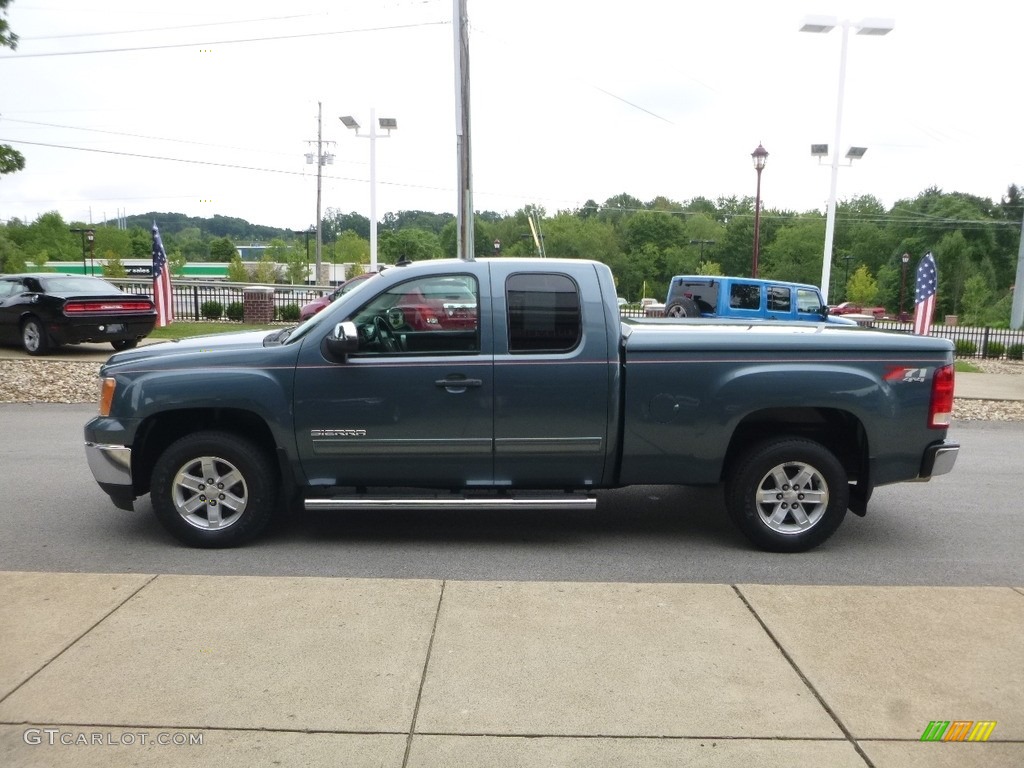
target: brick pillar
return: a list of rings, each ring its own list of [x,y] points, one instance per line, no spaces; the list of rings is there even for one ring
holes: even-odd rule
[[[274,321],[274,289],[266,286],[250,286],[243,289],[243,322],[247,324],[268,324]]]

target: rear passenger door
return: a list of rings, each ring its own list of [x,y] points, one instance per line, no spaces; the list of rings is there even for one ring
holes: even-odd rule
[[[547,272],[516,272],[514,265],[491,262],[494,297],[494,415],[495,485],[537,487],[584,487],[600,485],[604,479],[612,390],[616,383],[618,361],[616,348],[611,350],[599,286],[592,265],[560,265]]]

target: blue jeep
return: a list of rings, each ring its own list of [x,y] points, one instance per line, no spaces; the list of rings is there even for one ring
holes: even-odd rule
[[[672,277],[665,305],[665,317],[711,317],[762,320],[786,320],[820,322],[848,325],[857,325],[854,321],[830,315],[818,287],[812,285],[739,277],[684,275]]]

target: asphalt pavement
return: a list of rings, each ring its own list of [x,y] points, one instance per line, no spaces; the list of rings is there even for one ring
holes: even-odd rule
[[[0,766],[420,766],[876,766],[1020,766],[1024,764],[1024,587],[841,586],[617,583],[0,572]],[[964,373],[957,377],[957,397],[1024,400],[1024,377]]]

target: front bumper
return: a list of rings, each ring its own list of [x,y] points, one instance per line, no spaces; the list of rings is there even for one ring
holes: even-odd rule
[[[958,443],[947,441],[943,441],[930,445],[926,450],[922,462],[919,480],[927,480],[932,477],[948,473],[954,468],[960,447]]]
[[[96,481],[103,491],[108,494],[115,505],[122,509],[133,510],[133,503],[136,496],[133,486],[131,468],[131,450],[127,446],[86,442],[85,448],[88,465]]]

